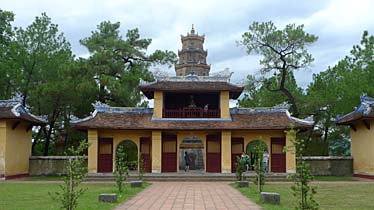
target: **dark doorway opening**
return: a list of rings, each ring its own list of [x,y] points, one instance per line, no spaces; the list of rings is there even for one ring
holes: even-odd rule
[[[183,139],[181,143],[179,149],[179,170],[182,170],[181,171],[185,169],[185,160],[184,156],[186,151],[190,159],[190,165],[189,170],[202,171],[204,171],[204,146],[202,140],[195,136],[190,136],[184,139]]]
[[[249,167],[247,168],[251,171],[253,171],[255,166],[255,161],[258,157],[259,154],[256,152],[256,148],[259,144],[260,145],[264,148],[265,148],[264,157],[264,159],[267,154],[267,159],[269,153],[268,152],[268,147],[264,141],[260,140],[255,140],[248,143],[246,149],[246,154],[248,154],[250,158],[249,163]],[[267,160],[264,165],[266,172],[269,164]]]
[[[137,146],[133,141],[129,140],[124,140],[117,145],[116,151],[117,153],[118,148],[121,147],[122,147],[126,155],[127,167],[128,167],[130,171],[136,171],[138,167],[138,150]]]

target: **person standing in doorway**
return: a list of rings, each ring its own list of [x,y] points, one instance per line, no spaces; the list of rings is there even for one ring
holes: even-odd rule
[[[268,172],[269,166],[268,168],[269,163],[268,162],[269,158],[269,154],[266,150],[263,154],[263,163],[264,171],[267,172]]]
[[[246,172],[247,170],[248,172],[248,162],[249,164],[248,157],[248,156],[244,151],[241,156],[241,160],[244,166]]]
[[[191,160],[186,150],[184,157],[185,163],[185,172],[189,172],[189,169]]]

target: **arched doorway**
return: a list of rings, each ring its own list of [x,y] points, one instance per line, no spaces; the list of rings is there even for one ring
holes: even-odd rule
[[[133,141],[129,140],[124,140],[117,145],[116,152],[116,154],[119,147],[123,147],[124,152],[126,153],[126,157],[127,165],[130,171],[136,171],[138,166],[138,150],[137,146]]]
[[[180,145],[179,154],[179,170],[183,171],[185,167],[185,163],[184,156],[186,151],[189,156],[191,161],[190,166],[190,172],[191,170],[198,171],[204,171],[204,145],[202,141],[198,137],[194,136],[190,136],[183,139]]]
[[[269,153],[268,151],[268,147],[264,141],[260,140],[255,140],[248,143],[246,149],[246,154],[248,154],[250,158],[249,163],[249,170],[254,170],[254,167],[255,161],[258,157],[258,153],[256,151],[256,147],[259,146],[263,146],[264,149],[265,147],[265,156],[267,152],[267,157]],[[268,169],[268,167],[269,163],[267,161],[265,168]]]

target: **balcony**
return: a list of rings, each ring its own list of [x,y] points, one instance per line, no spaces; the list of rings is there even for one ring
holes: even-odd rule
[[[194,108],[188,107],[184,107],[186,108],[172,109],[163,109],[163,118],[220,118],[220,109],[216,109],[204,110],[203,108],[199,107],[192,107]]]

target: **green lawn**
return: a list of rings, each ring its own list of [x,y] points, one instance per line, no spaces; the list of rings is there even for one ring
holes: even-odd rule
[[[346,177],[330,176],[315,176],[314,179],[316,181],[356,181],[358,180],[353,177]]]
[[[59,184],[13,183],[0,183],[0,209],[3,210],[50,210],[59,209],[59,203],[51,199],[48,193],[57,191]],[[104,210],[113,208],[123,201],[128,199],[144,189],[150,184],[146,183],[144,188],[130,188],[127,184],[123,193],[118,196],[118,203],[98,203],[98,195],[102,193],[117,193],[114,183],[86,183],[81,186],[88,189],[87,190],[78,201],[78,209],[85,210]]]
[[[333,183],[328,182],[320,184],[314,184],[316,187],[317,193],[315,197],[320,205],[320,210],[370,210],[374,209],[374,204],[373,200],[374,196],[374,183],[341,183],[337,182]],[[238,188],[232,185],[253,201],[259,204],[266,210],[287,210],[292,209],[294,200],[291,189],[290,190],[291,183],[281,184],[273,184],[269,183],[264,186],[264,191],[281,193],[281,205],[262,204],[259,199],[259,195],[256,191],[256,187],[252,185],[248,188]]]

